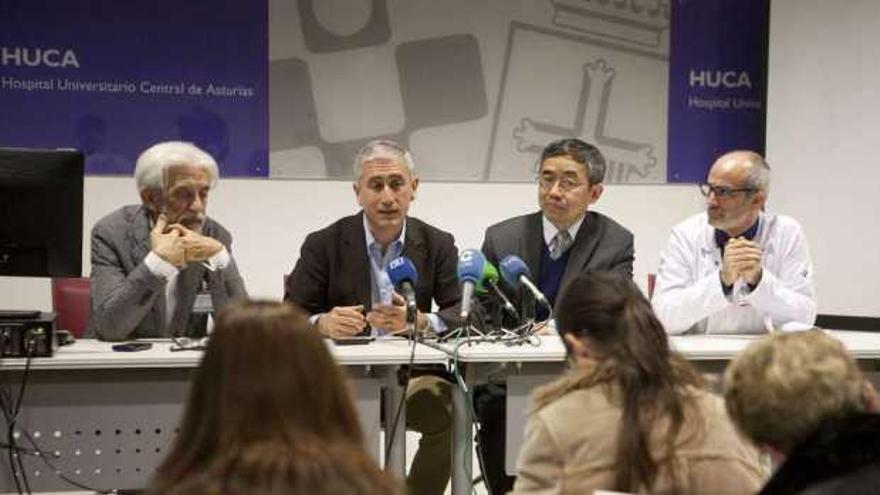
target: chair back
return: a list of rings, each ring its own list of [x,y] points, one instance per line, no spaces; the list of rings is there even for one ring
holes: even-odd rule
[[[85,332],[90,314],[90,278],[52,278],[52,298],[53,310],[56,314],[56,328],[63,330],[69,330],[77,338],[81,338]]]

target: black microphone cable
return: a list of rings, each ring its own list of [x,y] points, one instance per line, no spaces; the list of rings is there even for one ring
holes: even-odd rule
[[[387,442],[384,458],[386,466],[395,441],[397,429],[405,403],[409,382],[412,376],[412,371],[414,364],[414,360],[418,335],[416,330],[418,310],[416,309],[415,313],[411,318],[407,318],[407,322],[410,344],[410,355],[405,376],[400,399],[392,422],[390,431],[386,429],[386,436],[391,435]],[[404,430],[404,438],[405,436],[405,428]]]
[[[33,437],[28,431],[22,431],[25,437],[31,445],[32,450],[23,449],[26,453],[41,458],[46,465],[58,478],[74,487],[99,494],[112,494],[117,492],[114,490],[104,490],[95,488],[82,483],[75,480],[56,467],[49,459],[49,457],[58,457],[42,450]]]
[[[7,423],[7,443],[0,444],[0,448],[7,449],[9,457],[10,471],[19,494],[32,492],[22,458],[23,454],[40,458],[60,479],[79,489],[102,494],[109,494],[114,492],[103,490],[99,490],[76,481],[67,476],[50,461],[48,457],[55,457],[54,453],[50,454],[41,449],[34,438],[24,427],[18,432],[27,439],[32,448],[30,449],[18,445],[18,440],[15,435],[15,427],[20,417],[32,364],[34,341],[29,339],[26,343],[26,360],[17,396],[14,401],[11,393],[4,382],[4,387],[0,392],[0,407]]]
[[[10,470],[18,493],[32,493],[21,455],[21,449],[18,445],[15,433],[15,428],[21,409],[31,367],[34,343],[33,339],[25,339],[25,365],[17,396],[14,400],[12,394],[5,386],[2,393],[2,409],[7,425],[7,451]]]

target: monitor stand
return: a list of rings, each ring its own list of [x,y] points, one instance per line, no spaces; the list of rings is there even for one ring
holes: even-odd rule
[[[37,310],[6,310],[0,309],[0,321],[9,320],[32,320],[37,319],[41,316],[41,311]]]

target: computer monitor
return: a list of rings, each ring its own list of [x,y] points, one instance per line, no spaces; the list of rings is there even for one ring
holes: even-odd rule
[[[82,152],[71,150],[44,150],[0,148],[0,276],[55,277],[82,277],[83,191],[84,160]]]

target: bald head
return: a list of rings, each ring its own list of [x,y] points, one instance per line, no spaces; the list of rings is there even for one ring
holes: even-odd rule
[[[733,236],[737,236],[753,225],[764,207],[769,187],[769,168],[765,160],[758,154],[751,151],[733,151],[724,154],[716,160],[710,170],[707,182],[712,187],[706,199],[707,213],[712,226]]]
[[[735,177],[741,181],[742,187],[747,187],[757,189],[763,191],[765,196],[769,189],[769,167],[762,156],[752,151],[742,150],[737,150],[726,153],[717,159],[710,170],[710,174],[717,168],[720,173],[728,174],[732,177]]]

